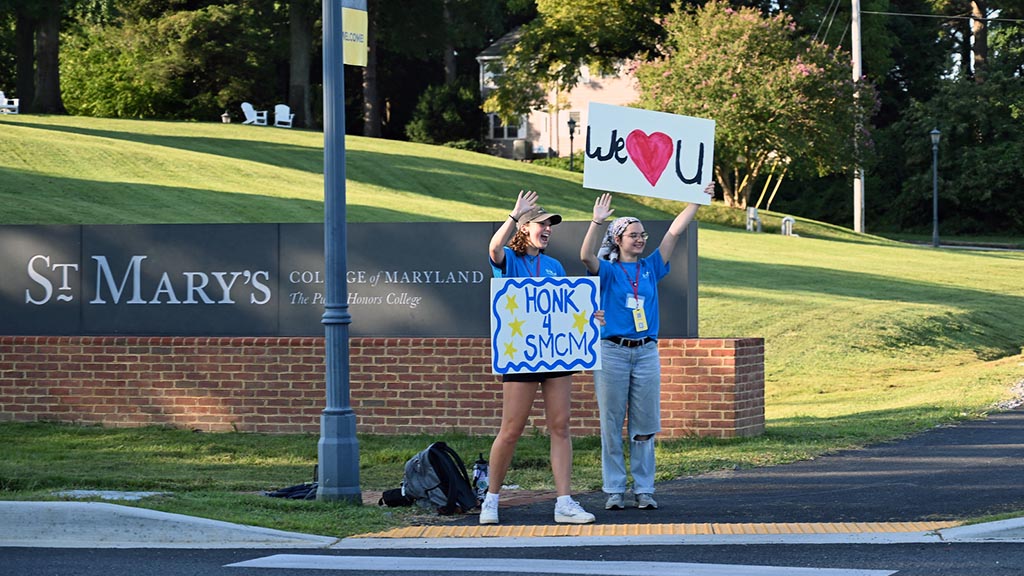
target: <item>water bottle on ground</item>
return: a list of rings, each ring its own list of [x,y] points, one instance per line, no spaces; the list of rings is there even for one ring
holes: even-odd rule
[[[482,501],[486,496],[488,485],[488,462],[483,459],[482,453],[480,453],[477,461],[474,462],[473,469],[473,486],[478,500]]]

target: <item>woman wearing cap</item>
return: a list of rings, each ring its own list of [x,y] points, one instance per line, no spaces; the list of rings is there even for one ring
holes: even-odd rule
[[[655,458],[654,436],[660,429],[660,359],[657,342],[659,327],[658,282],[669,273],[671,256],[679,238],[694,218],[699,205],[691,203],[676,216],[656,250],[646,257],[642,257],[649,236],[638,218],[622,217],[614,220],[605,232],[605,219],[612,215],[611,195],[606,193],[595,201],[592,220],[581,248],[581,258],[589,273],[600,278],[601,302],[606,322],[602,329],[601,351],[602,369],[593,372],[601,425],[603,490],[607,495],[606,510],[623,510],[627,482],[626,466],[623,448],[622,429],[628,413],[628,433],[630,440],[630,471],[633,477],[633,493],[637,508],[657,509],[654,498]],[[703,191],[713,195],[713,182]]]
[[[583,524],[595,521],[594,515],[587,512],[569,495],[572,463],[572,446],[569,432],[570,398],[572,371],[503,375],[502,419],[500,429],[491,447],[489,458],[489,487],[479,517],[480,524],[498,524],[499,492],[511,462],[516,445],[526,425],[539,385],[544,398],[545,418],[550,438],[550,457],[557,495],[553,519],[559,523]],[[513,210],[489,241],[489,257],[494,277],[525,277],[566,276],[565,270],[559,261],[543,253],[548,244],[552,228],[563,220],[560,215],[547,212],[536,204],[537,193],[533,191],[520,191]]]

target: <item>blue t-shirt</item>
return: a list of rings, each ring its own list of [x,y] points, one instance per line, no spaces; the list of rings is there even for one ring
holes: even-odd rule
[[[511,248],[504,246],[505,260],[504,269],[492,261],[490,262],[493,276],[497,278],[528,277],[562,277],[566,276],[565,270],[559,261],[542,253],[536,256],[518,255]]]
[[[656,250],[649,256],[641,259],[637,262],[613,262],[599,258],[599,270],[597,274],[601,285],[601,306],[605,313],[606,324],[602,329],[602,338],[608,338],[612,336],[634,339],[646,337],[658,338],[660,318],[659,313],[658,282],[670,272],[670,264],[663,261],[660,250]],[[637,282],[636,296],[641,299],[649,329],[643,332],[636,332],[632,311],[634,294],[633,281]]]

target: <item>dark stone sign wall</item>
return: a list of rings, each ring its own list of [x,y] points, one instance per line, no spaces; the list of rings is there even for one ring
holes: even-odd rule
[[[0,335],[297,336],[323,336],[321,321],[325,291],[323,225],[315,224],[0,226]],[[352,337],[489,337],[489,267],[486,246],[498,223],[352,223],[347,225],[347,289]],[[697,338],[696,257],[696,226],[692,226],[673,254],[671,274],[661,284],[662,338]],[[585,275],[578,251],[588,223],[564,222],[555,227],[548,254],[560,260],[570,275]],[[652,251],[666,230],[669,222],[646,222]]]

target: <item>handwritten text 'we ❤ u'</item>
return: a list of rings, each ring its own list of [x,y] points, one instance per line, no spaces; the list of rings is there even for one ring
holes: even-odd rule
[[[624,138],[619,137],[617,129],[611,130],[609,144],[605,152],[601,146],[592,147],[592,138],[591,127],[587,126],[586,153],[589,158],[602,162],[614,160],[623,165],[628,159],[632,161],[652,187],[656,186],[674,154],[675,158],[674,166],[676,175],[683,184],[695,184],[703,181],[702,175],[705,150],[705,142],[699,142],[696,163],[696,174],[689,178],[683,174],[682,160],[683,154],[683,140],[677,139],[673,150],[672,137],[662,132],[653,132],[649,135],[641,130],[635,128]],[[626,154],[621,154],[624,149]]]

